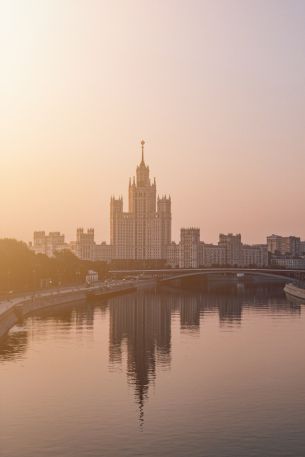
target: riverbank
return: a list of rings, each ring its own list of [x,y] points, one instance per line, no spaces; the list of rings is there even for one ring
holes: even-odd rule
[[[287,283],[284,289],[285,293],[290,296],[298,299],[303,301],[305,304],[305,288],[298,287],[294,284],[293,283],[289,283],[288,285]]]
[[[117,281],[113,284],[98,283],[98,284],[88,287],[84,285],[53,290],[39,291],[19,297],[4,300],[0,302],[0,338],[4,337],[10,329],[20,320],[26,317],[35,311],[59,305],[67,304],[67,303],[84,301],[90,298],[101,299],[106,299],[142,288],[155,286],[156,281],[152,279],[149,280]]]

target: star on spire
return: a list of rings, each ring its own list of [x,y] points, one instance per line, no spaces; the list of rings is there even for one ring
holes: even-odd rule
[[[141,141],[142,155],[142,163],[144,163],[144,149],[145,141],[143,140]]]

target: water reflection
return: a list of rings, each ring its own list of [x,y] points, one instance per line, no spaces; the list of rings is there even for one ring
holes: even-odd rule
[[[3,338],[0,344],[0,362],[3,361],[13,360],[17,358],[22,355],[26,351],[28,343],[28,331],[24,328],[16,324],[15,331],[10,331],[6,338]]]
[[[193,332],[195,333],[199,331],[200,325],[200,301],[198,296],[194,296],[180,295],[179,299],[175,305],[179,308],[180,314],[180,326],[181,330],[184,330],[188,332]]]
[[[139,410],[139,421],[143,425],[144,415],[144,404],[149,395],[149,386],[155,382],[157,369],[169,369],[171,362],[171,320],[173,315],[180,317],[180,331],[192,335],[198,335],[202,323],[207,315],[212,313],[218,316],[221,328],[232,330],[242,324],[244,311],[249,309],[275,316],[291,315],[300,316],[302,305],[288,302],[280,287],[239,287],[233,286],[206,290],[162,288],[162,290],[146,290],[133,294],[114,298],[108,301],[95,304],[71,304],[42,311],[27,319],[24,324],[15,327],[0,344],[0,362],[18,359],[26,353],[29,339],[44,338],[51,325],[53,334],[57,331],[68,335],[73,332],[90,334],[92,338],[96,313],[104,314],[109,313],[109,360],[112,367],[122,367],[122,362],[125,356],[127,365],[126,372],[128,383],[133,387]]]
[[[0,343],[0,362],[6,360],[20,359],[24,356],[28,346],[28,340],[42,338],[47,335],[51,326],[53,332],[64,332],[68,335],[73,331],[81,332],[88,331],[93,331],[95,310],[92,306],[86,303],[72,304],[55,306],[42,310],[36,312],[31,316],[15,325],[5,337],[1,338]],[[105,303],[99,307],[103,313],[106,313],[107,306]]]
[[[136,455],[180,457],[187,455],[219,457],[253,456],[286,457],[290,455],[301,456],[304,448],[305,425],[304,317],[301,304],[288,302],[280,287],[248,286],[244,287],[197,289],[163,288],[159,290],[148,290],[95,303],[74,303],[40,312],[17,324],[0,343],[1,401],[1,453],[7,457],[44,457],[55,455],[66,457],[98,456],[103,455],[132,457]]]
[[[255,287],[255,294],[253,288],[238,288],[234,287],[215,288],[208,291],[179,290],[171,288],[162,288],[162,291],[144,291],[127,296],[117,297],[109,301],[110,328],[109,347],[109,359],[112,367],[117,366],[121,367],[123,354],[126,353],[127,359],[127,380],[134,387],[136,400],[139,407],[139,416],[140,424],[143,424],[144,416],[144,404],[149,395],[149,386],[154,383],[156,376],[156,366],[170,369],[171,357],[171,319],[173,314],[180,314],[180,331],[190,334],[197,334],[200,330],[200,324],[206,313],[218,313],[220,325],[221,327],[231,329],[241,325],[243,309],[248,308],[269,314],[279,315],[294,315],[298,316],[301,312],[301,306],[287,302],[281,288],[267,287]]]
[[[139,406],[139,419],[141,424],[143,423],[144,409],[144,402],[148,395],[149,384],[154,381],[156,374],[156,364],[158,363],[165,367],[169,367],[170,363],[171,321],[171,306],[165,296],[150,291],[142,292],[135,295],[120,297],[111,300],[110,315],[109,359],[112,364],[120,364],[122,360],[122,352],[123,342],[126,342],[127,364],[127,374],[129,383],[134,385],[137,402]]]

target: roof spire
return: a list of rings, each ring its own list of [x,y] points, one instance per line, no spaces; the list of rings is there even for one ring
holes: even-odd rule
[[[141,141],[142,155],[142,163],[144,163],[144,149],[145,141],[143,140]]]

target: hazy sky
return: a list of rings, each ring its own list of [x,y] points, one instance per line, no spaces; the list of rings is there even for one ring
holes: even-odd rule
[[[9,236],[29,241],[34,229],[59,230],[65,233],[68,240],[75,239],[76,226],[95,227],[97,240],[109,240],[109,201],[111,194],[123,194],[126,211],[128,181],[140,159],[140,139],[146,140],[146,160],[150,167],[152,177],[156,176],[158,192],[172,195],[173,236],[176,240],[181,226],[200,226],[202,241],[216,241],[220,232],[241,232],[245,242],[263,242],[267,233],[294,234],[305,237],[305,2],[289,0],[226,1],[132,0],[112,1],[76,0],[0,0],[0,237]]]

